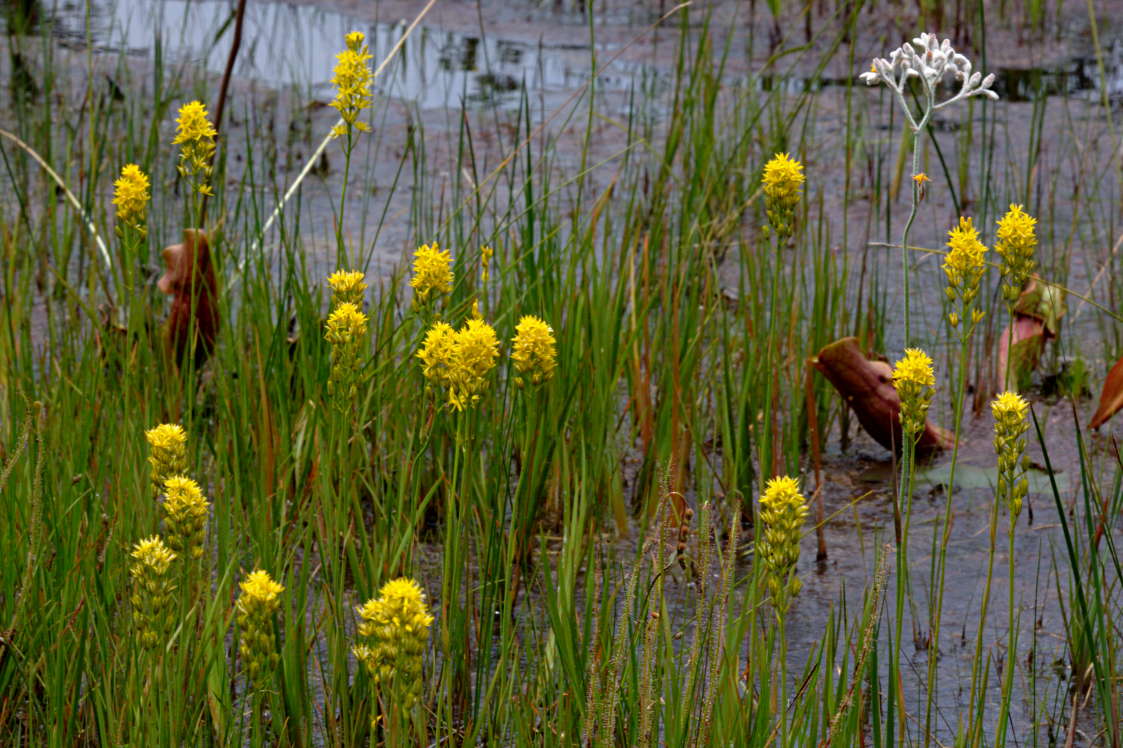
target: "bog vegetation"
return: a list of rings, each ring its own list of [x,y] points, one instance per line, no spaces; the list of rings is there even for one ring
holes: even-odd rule
[[[281,182],[265,143],[220,121],[253,107],[218,81],[161,59],[113,98],[96,95],[93,51],[75,55],[8,33],[43,74],[35,90],[14,80],[1,138],[6,196],[0,203],[0,742],[15,745],[988,745],[1121,744],[1119,517],[1123,474],[1113,443],[1087,441],[1085,380],[1106,388],[1097,426],[1109,417],[1120,384],[1105,375],[1119,343],[1114,253],[1087,255],[1096,280],[1085,294],[1066,271],[1078,243],[1055,207],[1062,183],[1037,176],[1046,95],[1033,99],[1024,130],[995,126],[1001,95],[982,58],[988,24],[1004,23],[1035,39],[1057,33],[1048,3],[1019,10],[987,2],[956,10],[956,46],[933,33],[889,39],[889,56],[850,60],[836,135],[815,132],[816,93],[773,84],[789,56],[821,69],[862,33],[862,4],[812,3],[800,11],[824,30],[786,39],[777,21],[761,69],[730,71],[733,44],[704,8],[677,7],[659,23],[678,31],[662,94],[638,86],[623,120],[601,112],[593,75],[560,112],[538,112],[528,96],[516,109],[458,115],[448,181],[434,180],[420,114],[400,156],[399,173],[413,173],[407,246],[394,273],[373,273],[370,258],[391,200],[368,186],[398,181],[373,172],[385,104],[373,91],[383,66],[360,30],[341,38],[333,81],[338,122],[315,133],[305,169]],[[1118,137],[1107,93],[1086,104],[1115,140],[1114,162],[1064,204],[1097,224],[1080,238],[1104,247],[1118,231]],[[969,619],[944,620],[950,542],[969,500],[987,549]],[[838,584],[811,637],[791,635],[811,577],[849,553],[865,571],[860,584]],[[858,458],[852,439],[891,465],[883,485],[844,496],[829,484]],[[311,243],[299,200],[330,185],[327,246]],[[840,526],[863,540],[827,548],[824,529],[876,503],[874,530]],[[956,485],[969,443],[994,473],[983,490]],[[484,170],[475,156],[479,122],[497,127],[504,157]],[[917,25],[951,23],[926,2],[876,5]],[[1057,337],[1066,299],[1086,302],[1084,340]],[[935,459],[950,469],[935,498],[921,501],[916,477]],[[920,246],[913,225],[951,214],[944,245]],[[1059,630],[1043,632],[1035,620],[1039,595],[1061,612]],[[592,142],[607,120],[620,144],[606,157]],[[1042,390],[1039,368],[1057,370],[1066,356],[1059,394]],[[938,111],[961,119],[942,145],[932,128]],[[311,252],[333,255],[333,273],[308,272]],[[575,147],[554,137],[555,117],[580,133]],[[1069,424],[1044,440],[1041,408]],[[846,218],[860,201],[871,207],[862,232]],[[325,152],[337,171],[332,182],[314,174]],[[1071,459],[1063,489],[1049,455]],[[90,67],[76,84],[62,69],[76,60]],[[843,164],[844,183],[828,183],[826,163]],[[1060,642],[1054,660],[1037,654],[1047,636]],[[1016,548],[1028,549],[1038,568],[1018,568]],[[1007,147],[1031,160],[1005,165]]]

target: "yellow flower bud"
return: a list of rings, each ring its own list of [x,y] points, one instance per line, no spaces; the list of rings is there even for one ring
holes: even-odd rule
[[[776,609],[780,615],[785,614],[792,596],[798,593],[801,586],[795,574],[795,567],[799,557],[802,529],[808,510],[806,500],[799,492],[797,480],[786,476],[770,479],[760,500],[760,518],[763,525],[763,532],[756,544],[755,555],[764,565],[768,586]]]
[[[182,427],[177,424],[162,424],[144,433],[149,446],[149,455],[148,460],[151,470],[151,481],[156,492],[162,490],[166,480],[173,475],[185,473],[187,469],[186,446],[186,435]]]
[[[169,569],[176,556],[162,541],[159,536],[152,536],[136,543],[131,553],[130,576],[134,585],[130,598],[133,609],[133,617],[140,645],[146,649],[154,648],[165,641],[173,619],[173,603],[172,594],[175,589],[169,578]]]

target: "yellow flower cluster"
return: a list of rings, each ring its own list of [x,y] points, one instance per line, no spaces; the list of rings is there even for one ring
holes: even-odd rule
[[[922,350],[911,348],[905,350],[905,356],[894,365],[893,379],[900,401],[900,423],[905,438],[914,440],[924,431],[927,411],[934,393],[935,381],[932,359]]]
[[[345,303],[351,303],[360,309],[362,306],[365,292],[368,286],[364,281],[364,273],[357,271],[351,271],[339,270],[328,277],[327,282],[332,291],[331,303],[334,308]]]
[[[1035,229],[1036,219],[1025,213],[1021,205],[1011,204],[1009,210],[998,222],[997,239],[995,250],[1001,259],[1001,269],[1003,280],[1003,296],[1010,302],[1016,301],[1026,283],[1035,269],[1035,251],[1037,244]]]
[[[416,581],[404,577],[386,583],[380,590],[378,598],[369,600],[356,609],[361,619],[357,633],[369,641],[355,646],[353,652],[358,660],[364,664],[377,683],[396,689],[404,709],[412,708],[420,696],[422,685],[422,659],[433,618],[428,612],[424,593]]]
[[[435,295],[451,292],[454,279],[451,252],[447,250],[441,251],[435,241],[432,245],[422,245],[414,252],[413,275],[410,281],[410,286],[415,289],[416,299],[423,303],[427,302],[431,293]]]
[[[538,317],[528,315],[521,318],[516,328],[511,357],[516,369],[520,374],[529,378],[531,384],[536,386],[552,378],[556,364],[556,341],[551,327]],[[523,376],[516,378],[516,385],[523,386]]]
[[[791,236],[794,230],[794,211],[801,198],[801,187],[805,180],[802,164],[797,160],[791,159],[787,153],[778,153],[765,165],[763,175],[763,189],[766,200],[766,211],[773,230],[781,237]]]
[[[205,106],[200,101],[193,101],[182,106],[178,112],[177,123],[177,133],[172,143],[181,146],[180,162],[178,168],[181,175],[196,182],[194,187],[200,194],[209,195],[213,193],[207,181],[211,173],[211,160],[215,151],[215,139],[217,132],[209,119]]]
[[[362,32],[354,31],[345,36],[346,49],[337,55],[337,64],[333,70],[332,84],[337,88],[337,95],[330,105],[339,112],[344,123],[333,128],[332,134],[336,137],[347,134],[353,130],[370,131],[369,125],[359,119],[359,115],[371,105],[372,99],[371,89],[373,74],[369,64],[372,58]]]
[[[195,559],[202,558],[205,539],[207,517],[209,504],[197,483],[189,478],[179,475],[169,477],[164,484],[165,499],[163,505],[168,544],[178,555]]]
[[[327,321],[325,338],[332,345],[332,356],[331,371],[328,385],[329,393],[338,396],[338,403],[341,408],[346,401],[354,398],[357,392],[362,350],[367,331],[368,319],[355,303],[345,302],[338,305],[331,313]]]
[[[151,479],[154,490],[158,493],[163,489],[166,480],[171,476],[185,473],[187,469],[186,446],[186,434],[179,424],[162,424],[144,433],[149,446],[148,460],[151,470]]]
[[[799,593],[801,582],[795,575],[795,568],[800,552],[800,538],[808,510],[806,499],[800,494],[797,480],[784,476],[770,479],[760,500],[760,518],[763,524],[763,532],[756,544],[755,554],[764,565],[768,586],[778,613],[782,615],[787,611],[791,596]]]
[[[148,177],[144,174],[136,164],[127,164],[122,169],[121,175],[114,183],[114,194],[113,203],[116,207],[116,215],[121,224],[132,227],[142,235],[146,232],[146,209],[150,198],[149,189],[150,185]]]
[[[422,361],[424,376],[434,384],[448,388],[449,402],[456,410],[462,411],[479,400],[479,394],[486,385],[486,377],[495,366],[499,351],[499,340],[493,328],[481,319],[470,319],[458,332],[446,323],[438,322],[429,330],[417,356]]]
[[[284,591],[284,587],[272,579],[265,570],[254,570],[240,584],[241,594],[236,604],[237,620],[240,631],[239,650],[249,679],[256,684],[262,683],[263,678],[275,668],[278,661],[275,639],[273,618],[280,605],[279,595]]]
[[[481,247],[481,283],[486,284],[489,279],[489,266],[494,253],[494,249],[488,246]]]
[[[1023,501],[1028,491],[1028,482],[1022,460],[1026,445],[1024,435],[1029,425],[1026,419],[1029,404],[1019,395],[1009,391],[1001,394],[992,403],[992,414],[994,418],[994,447],[998,460],[998,476],[996,500],[1005,500],[1013,521],[1019,515]]]
[[[131,553],[130,575],[134,585],[130,598],[133,608],[133,616],[141,646],[146,649],[151,649],[164,641],[173,619],[173,604],[172,594],[175,588],[167,574],[177,555],[163,543],[159,536],[152,536],[136,543]]]
[[[961,217],[958,227],[949,230],[948,252],[943,263],[943,268],[948,280],[948,286],[945,290],[949,301],[960,301],[960,310],[949,313],[949,321],[953,327],[957,326],[962,318],[966,322],[969,317],[970,331],[982,318],[983,312],[973,307],[985,267],[985,256],[987,249],[981,242],[970,218]]]

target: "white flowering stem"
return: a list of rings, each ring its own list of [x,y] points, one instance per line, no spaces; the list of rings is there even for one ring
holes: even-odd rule
[[[916,216],[920,200],[920,186],[914,177],[919,173],[919,138],[931,115],[934,96],[931,87],[925,82],[926,95],[925,100],[925,109],[919,123],[913,117],[900,89],[894,89],[912,132],[912,168],[910,176],[912,183],[912,198],[910,212],[902,232],[902,260],[904,303],[904,345],[907,349],[911,344],[910,283],[908,248],[908,237]]]

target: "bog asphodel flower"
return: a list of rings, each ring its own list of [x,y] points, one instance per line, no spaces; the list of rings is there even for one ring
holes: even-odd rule
[[[200,101],[193,101],[182,106],[178,112],[177,123],[177,134],[171,143],[181,146],[180,161],[178,168],[181,175],[193,181],[195,190],[204,195],[213,195],[211,188],[207,181],[211,174],[211,160],[215,151],[215,140],[217,132],[209,119],[205,106]]]
[[[150,467],[151,481],[154,489],[157,493],[163,489],[165,481],[171,476],[185,473],[187,468],[186,445],[186,433],[179,424],[162,424],[144,433],[149,446],[148,460]]]
[[[430,294],[437,295],[451,292],[454,278],[451,253],[449,250],[441,250],[436,242],[430,245],[422,245],[414,252],[413,275],[409,284],[415,291],[415,298],[422,303],[428,302]]]
[[[953,327],[958,326],[961,318],[969,324],[968,330],[973,330],[974,326],[982,319],[983,313],[974,306],[981,279],[985,269],[985,256],[987,249],[979,239],[971,218],[961,218],[958,227],[949,230],[948,252],[943,263],[943,268],[948,280],[948,286],[945,290],[949,301],[959,301],[959,310],[949,313],[949,320]]]
[[[1012,519],[1016,519],[1020,512],[1023,501],[1028,491],[1028,482],[1022,460],[1026,445],[1024,435],[1029,425],[1027,420],[1028,404],[1021,396],[1013,392],[1004,392],[992,402],[992,414],[994,418],[994,447],[998,460],[998,475],[996,500],[1006,501]]]
[[[328,387],[329,393],[340,397],[339,406],[357,394],[358,376],[363,343],[366,337],[368,318],[355,303],[345,302],[336,307],[331,313],[327,321],[325,338],[332,345],[332,359]]]
[[[429,381],[439,386],[446,387],[451,384],[451,372],[454,364],[456,333],[451,326],[443,322],[437,322],[427,332],[422,346],[417,355],[421,359],[423,366],[423,374]]]
[[[1011,204],[1007,213],[998,221],[997,238],[995,249],[1001,260],[1001,271],[1003,279],[1003,294],[1008,302],[1016,301],[1035,268],[1035,251],[1037,244],[1035,229],[1036,219],[1024,212],[1022,205]]]
[[[454,365],[451,370],[450,402],[457,410],[461,411],[478,401],[480,392],[485,388],[488,374],[495,367],[499,352],[499,341],[494,329],[482,319],[470,319],[456,335]]]
[[[274,631],[274,616],[280,605],[279,595],[284,591],[284,587],[272,579],[267,572],[259,569],[252,572],[240,584],[241,594],[236,604],[237,620],[240,631],[239,650],[249,679],[256,684],[263,682],[268,674],[275,668],[278,661]]]
[[[339,270],[328,277],[327,282],[332,291],[331,306],[336,307],[344,303],[350,303],[361,309],[367,285],[364,280],[365,276],[362,272]]]
[[[114,183],[114,194],[113,203],[116,207],[116,215],[121,224],[132,227],[143,235],[146,231],[146,211],[150,196],[149,192],[150,184],[149,179],[136,164],[126,164],[122,169],[121,175]]]
[[[935,381],[932,359],[922,350],[909,347],[905,352],[905,356],[895,364],[893,372],[893,381],[900,400],[900,421],[904,437],[915,439],[924,431],[927,411],[934,393]]]
[[[398,578],[383,585],[377,598],[369,600],[357,609],[360,619],[357,633],[367,641],[354,647],[353,652],[366,667],[376,682],[394,689],[404,699],[403,708],[409,710],[420,696],[422,685],[422,659],[433,617],[429,612],[425,600],[425,595],[416,581],[406,578]]]
[[[544,321],[536,316],[526,315],[521,318],[516,328],[516,334],[512,341],[513,347],[511,357],[516,369],[521,376],[516,379],[516,384],[523,386],[524,377],[528,378],[531,384],[536,386],[552,378],[556,364],[556,341],[551,327]]]
[[[417,356],[422,362],[424,375],[431,383],[448,388],[448,403],[458,411],[463,411],[478,401],[480,392],[485,388],[488,375],[495,366],[499,352],[499,340],[493,328],[482,319],[474,318],[468,320],[460,330],[456,331],[444,322],[438,322],[431,327]]]
[[[800,541],[802,530],[808,511],[806,499],[800,494],[797,480],[790,477],[780,476],[769,480],[760,501],[760,518],[763,525],[763,532],[756,544],[755,555],[764,563],[767,582],[776,609],[782,616],[786,611],[791,597],[799,592],[802,584],[794,572],[800,553]]]
[[[346,49],[339,53],[331,82],[337,88],[337,95],[330,105],[339,112],[344,123],[333,128],[332,134],[338,137],[354,130],[367,132],[371,129],[367,123],[359,119],[360,114],[371,106],[372,98],[371,89],[373,74],[370,67],[371,56],[363,32],[353,31],[345,36]]]
[[[207,517],[209,504],[196,482],[182,475],[167,478],[164,487],[165,498],[163,508],[168,545],[180,556],[197,559],[202,557],[205,538]]]
[[[765,164],[763,175],[763,189],[766,200],[766,211],[773,230],[780,236],[790,236],[793,232],[794,211],[800,200],[802,184],[805,180],[802,164],[797,160],[791,159],[788,153],[778,153]]]
[[[153,536],[137,542],[130,554],[131,562],[129,571],[133,584],[130,600],[132,604],[134,621],[141,646],[146,649],[154,648],[164,641],[173,619],[172,594],[175,588],[170,579],[168,572],[177,555],[164,544],[159,536]]]
[[[481,283],[486,284],[490,278],[489,268],[491,260],[494,254],[494,250],[489,246],[485,246],[481,248]]]

